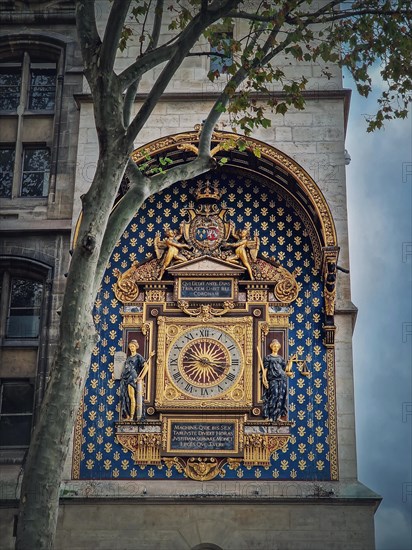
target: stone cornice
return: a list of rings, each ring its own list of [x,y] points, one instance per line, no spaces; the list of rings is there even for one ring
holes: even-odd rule
[[[0,233],[28,233],[32,234],[39,233],[62,232],[71,232],[71,219],[65,219],[57,220],[53,219],[49,220],[20,220],[16,219],[8,220],[4,218],[0,220]]]
[[[311,101],[322,100],[343,100],[344,104],[344,116],[345,134],[349,114],[350,102],[352,90],[344,88],[342,89],[329,89],[309,90],[303,91],[303,97],[307,100]],[[160,103],[167,102],[193,102],[197,101],[202,102],[208,101],[213,102],[220,96],[220,92],[213,92],[176,92],[164,93],[159,100]],[[83,103],[92,103],[92,95],[89,93],[73,94],[78,107]],[[271,97],[278,99],[284,98],[285,94],[279,91],[275,91],[271,93]],[[147,98],[147,94],[140,93],[136,95],[135,102],[142,102]],[[259,94],[252,94],[251,99],[263,99],[263,96]]]

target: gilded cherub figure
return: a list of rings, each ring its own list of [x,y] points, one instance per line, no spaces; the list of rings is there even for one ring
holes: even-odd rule
[[[179,242],[183,234],[178,234],[176,230],[170,229],[165,230],[165,237],[162,241],[159,235],[156,235],[154,242],[154,246],[157,258],[163,260],[159,277],[161,279],[166,269],[174,260],[180,262],[187,260],[188,259],[180,254],[180,250],[184,248],[188,249],[190,248],[187,244]]]
[[[231,247],[235,249],[234,254],[226,258],[228,262],[236,263],[240,262],[247,268],[250,278],[254,279],[251,265],[249,255],[252,261],[256,260],[260,244],[260,242],[257,231],[254,234],[254,238],[250,239],[250,231],[246,227],[237,231],[233,232],[233,236],[238,240],[234,243],[226,243],[226,247]]]

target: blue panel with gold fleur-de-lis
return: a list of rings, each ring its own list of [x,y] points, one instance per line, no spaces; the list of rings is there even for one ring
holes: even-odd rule
[[[242,464],[234,470],[225,465],[220,475],[226,479],[260,480],[327,480],[334,477],[331,473],[329,439],[330,420],[329,416],[327,350],[322,342],[322,323],[323,297],[320,271],[315,266],[313,229],[304,213],[286,192],[245,177],[242,173],[226,171],[220,175],[221,206],[228,208],[227,218],[233,221],[236,227],[248,227],[252,235],[257,229],[261,244],[259,253],[263,258],[276,259],[290,272],[294,271],[299,285],[299,296],[291,306],[288,349],[290,355],[296,353],[307,362],[310,372],[308,377],[294,376],[289,379],[289,418],[293,423],[288,446],[273,453],[270,466],[247,467]],[[178,228],[186,216],[185,210],[194,199],[192,193],[196,184],[192,182],[180,182],[148,199],[133,218],[114,249],[95,304],[94,317],[100,338],[92,354],[90,374],[86,383],[78,449],[74,459],[78,461],[78,478],[86,479],[184,479],[184,473],[164,465],[140,466],[135,464],[129,451],[115,441],[115,423],[119,418],[119,381],[113,379],[114,354],[122,349],[121,304],[115,297],[111,286],[117,281],[113,271],[125,272],[135,260],[141,262],[154,257],[154,239],[157,232],[161,234],[168,228]]]

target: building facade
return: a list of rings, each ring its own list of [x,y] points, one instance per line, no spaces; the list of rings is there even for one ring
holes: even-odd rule
[[[245,138],[246,147],[227,150],[226,141],[239,139],[225,118],[212,137],[216,159],[224,157],[226,164],[192,181],[180,182],[147,200],[117,243],[96,299],[94,317],[100,340],[92,354],[90,373],[76,423],[61,490],[61,507],[56,548],[84,548],[94,544],[104,548],[269,549],[374,548],[373,516],[380,498],[357,481],[351,341],[357,311],[350,298],[350,285],[349,268],[344,143],[350,92],[342,88],[341,72],[334,66],[331,80],[325,80],[317,64],[297,64],[285,56],[284,70],[307,77],[306,110],[272,118],[272,126]],[[0,514],[5,548],[12,548],[20,473],[58,339],[58,314],[80,209],[80,197],[90,185],[97,159],[97,140],[91,99],[82,75],[72,2],[4,3],[0,41],[1,285],[0,450],[4,507]],[[195,156],[200,124],[216,98],[222,83],[207,81],[211,60],[205,56],[187,58],[140,135],[133,157],[136,163],[166,155],[175,162],[186,162]],[[136,101],[137,109],[157,77],[156,69],[144,77]],[[138,54],[138,46],[131,42],[118,59],[119,70]],[[104,29],[107,2],[97,2],[98,24]],[[133,361],[132,341],[143,358],[138,369]],[[146,360],[147,366],[143,386],[135,381]],[[209,44],[201,42],[197,47],[206,52]],[[233,29],[234,36],[241,36],[242,27]]]

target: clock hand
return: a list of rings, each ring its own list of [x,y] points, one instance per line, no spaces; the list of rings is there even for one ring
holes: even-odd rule
[[[221,365],[215,362],[210,361],[206,359],[200,359],[199,361],[210,366],[215,369],[218,369],[222,371],[226,369],[228,367],[230,367],[231,366],[227,364]]]
[[[204,364],[213,366],[213,364],[209,359],[200,357],[192,353],[188,353],[187,356],[187,358]]]
[[[218,369],[222,371],[230,367],[230,364],[226,364],[221,365],[215,362],[213,362],[206,358],[200,358],[195,355],[192,353],[187,353],[187,358],[198,362],[205,365]]]

